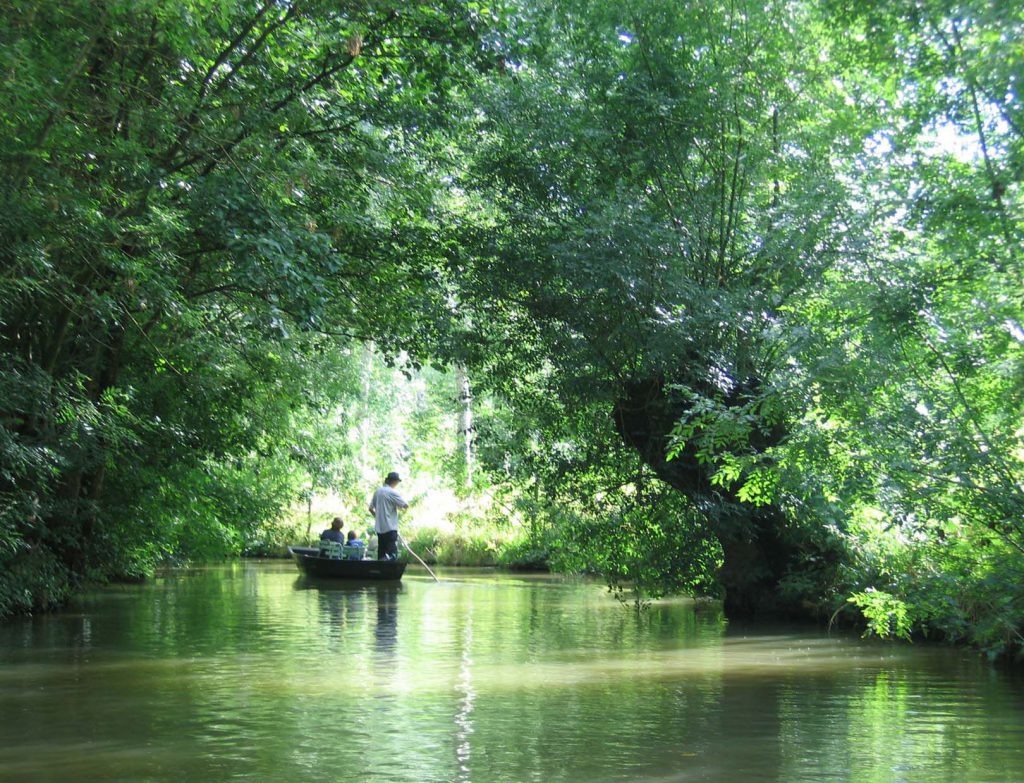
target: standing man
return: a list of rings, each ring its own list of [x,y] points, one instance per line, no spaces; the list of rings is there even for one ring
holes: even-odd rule
[[[390,472],[385,479],[384,485],[376,490],[369,504],[369,511],[375,518],[375,530],[378,536],[378,560],[397,559],[398,518],[398,509],[408,509],[407,504],[395,488],[401,480],[398,472]]]

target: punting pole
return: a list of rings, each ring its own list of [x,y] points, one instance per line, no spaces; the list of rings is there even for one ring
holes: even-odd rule
[[[398,537],[400,539],[403,545],[416,559],[424,567],[434,580],[434,581],[439,583],[439,579],[425,562],[418,554],[414,552],[400,533]]]

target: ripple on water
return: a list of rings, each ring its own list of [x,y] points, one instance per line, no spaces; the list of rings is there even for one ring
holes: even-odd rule
[[[641,618],[618,606],[601,588],[582,581],[467,575],[438,586],[412,575],[399,587],[310,586],[282,563],[173,575],[140,589],[91,595],[75,612],[0,628],[0,778],[7,780],[331,780],[439,782],[606,781],[1010,781],[1024,765],[1024,698],[1019,687],[961,653],[937,648],[881,645],[805,629],[727,626],[719,613],[682,601],[659,604]]]

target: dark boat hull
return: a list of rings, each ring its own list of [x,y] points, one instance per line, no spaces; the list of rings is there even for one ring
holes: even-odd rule
[[[306,547],[288,547],[289,552],[300,570],[309,577],[337,579],[387,581],[397,581],[401,579],[407,563],[397,560],[382,561],[378,560],[343,560],[320,557],[317,549]]]

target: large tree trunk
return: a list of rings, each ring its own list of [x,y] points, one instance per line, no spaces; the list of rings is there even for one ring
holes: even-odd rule
[[[694,452],[688,449],[669,462],[666,457],[672,427],[686,411],[686,401],[674,395],[663,379],[651,379],[630,385],[615,405],[613,413],[616,427],[626,444],[637,451],[641,458],[664,481],[686,495],[699,508],[705,511],[708,523],[722,546],[725,561],[718,576],[725,593],[725,606],[728,616],[736,617],[766,614],[799,617],[810,613],[798,596],[780,591],[780,584],[786,576],[804,568],[809,544],[797,539],[787,527],[782,510],[772,506],[758,508],[742,503],[731,492],[710,484],[711,470],[698,461]],[[786,431],[778,429],[747,445],[757,452],[781,441]],[[725,403],[740,404],[742,390]]]

